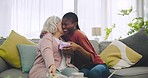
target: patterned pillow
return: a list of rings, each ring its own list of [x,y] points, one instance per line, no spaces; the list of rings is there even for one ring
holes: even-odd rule
[[[143,27],[141,30],[140,30],[136,33],[126,38],[119,40],[122,42],[127,45],[127,46],[131,48],[135,51],[142,55],[143,57],[144,58],[140,59],[140,61],[139,61],[134,65],[137,66],[148,66],[148,61],[147,63],[148,59],[148,36],[145,31]]]
[[[100,55],[100,56],[105,62],[108,66],[108,67],[116,69],[120,69],[132,66],[133,65],[139,61],[142,57],[143,56],[139,54],[127,46],[123,43],[119,41],[116,40],[114,41],[108,46],[107,47],[107,48],[103,50],[103,51]]]

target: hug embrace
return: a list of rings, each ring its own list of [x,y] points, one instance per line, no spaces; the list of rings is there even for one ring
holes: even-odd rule
[[[108,77],[110,74],[109,70],[105,63],[95,51],[89,40],[85,34],[80,30],[78,23],[78,18],[76,14],[72,12],[67,12],[60,20],[60,18],[56,16],[52,16],[47,19],[44,24],[41,32],[40,37],[41,38],[38,44],[37,50],[37,54],[35,60],[35,62],[30,72],[29,73],[29,77],[32,78],[50,78],[51,76],[58,77],[58,76],[65,77],[70,77],[74,74],[73,73],[81,72],[84,73],[84,77],[93,78],[108,78]]]

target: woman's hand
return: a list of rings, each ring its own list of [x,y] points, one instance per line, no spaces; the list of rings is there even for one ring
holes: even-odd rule
[[[83,48],[79,45],[73,42],[70,42],[71,45],[66,47],[63,47],[64,52],[66,53],[73,54],[73,52],[78,53],[79,55],[83,55],[81,56],[87,59],[87,60],[91,60],[91,58],[90,53]]]
[[[52,64],[49,69],[49,74],[53,76],[57,75],[56,74],[56,66],[53,64]]]
[[[78,50],[80,46],[77,44],[73,42],[70,42],[70,46],[67,46],[63,47],[63,51],[68,53],[72,53],[77,50]]]

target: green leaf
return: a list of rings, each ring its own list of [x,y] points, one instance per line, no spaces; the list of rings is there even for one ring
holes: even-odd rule
[[[105,28],[106,34],[104,38],[105,41],[109,36],[112,31],[113,28],[115,28],[115,24],[113,24],[111,28],[106,28],[108,27]]]
[[[123,9],[119,11],[118,15],[123,15],[121,16],[128,15],[132,12],[133,9],[132,6],[128,9],[123,10]]]
[[[146,26],[148,26],[148,19],[146,22]]]

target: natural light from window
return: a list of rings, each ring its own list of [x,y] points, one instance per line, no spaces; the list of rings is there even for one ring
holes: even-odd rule
[[[2,22],[0,24],[2,28],[6,28],[4,29],[6,30],[0,29],[0,35],[7,37],[12,29],[13,30],[14,30],[20,34],[28,38],[39,38],[39,35],[42,28],[43,24],[48,17],[54,15],[58,16],[62,18],[63,15],[68,12],[76,12],[79,18],[79,22],[78,22],[81,29],[88,37],[89,39],[93,39],[96,37],[92,36],[92,28],[95,27],[101,27],[101,36],[99,36],[100,40],[104,40],[105,33],[105,29],[106,27],[110,27],[114,24],[116,24],[116,26],[108,38],[108,40],[112,40],[117,39],[120,37],[124,37],[123,38],[127,36],[128,26],[128,22],[131,21],[132,18],[137,16],[138,15],[137,11],[137,0],[0,0],[0,2],[2,9],[0,12],[2,18],[1,19]],[[132,5],[133,11],[129,16],[123,16],[118,14],[120,10],[125,9],[129,9]],[[145,12],[145,16],[146,14],[148,12]],[[145,10],[147,10],[146,7]]]

